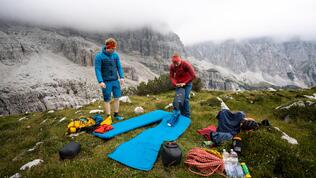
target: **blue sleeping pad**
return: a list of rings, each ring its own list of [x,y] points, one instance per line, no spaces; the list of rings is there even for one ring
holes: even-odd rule
[[[115,151],[108,155],[108,157],[130,167],[141,170],[148,171],[152,169],[155,162],[156,161],[161,144],[165,141],[173,141],[177,139],[189,126],[192,121],[188,118],[181,115],[178,120],[173,127],[167,126],[167,121],[172,117],[171,113],[166,112],[158,110],[144,115],[151,116],[154,112],[159,114],[163,118],[159,125],[153,128],[148,129],[144,131],[132,139],[124,143],[117,147]],[[147,117],[142,117],[143,121]]]
[[[99,133],[93,132],[92,134],[103,139],[109,139],[118,135],[143,126],[157,122],[163,119],[165,116],[170,115],[170,113],[162,110],[157,110],[150,112],[124,121],[123,121],[113,124],[113,129],[107,132],[103,133]]]

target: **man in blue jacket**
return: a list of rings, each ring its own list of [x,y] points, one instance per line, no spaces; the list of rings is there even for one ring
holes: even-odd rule
[[[110,38],[105,41],[105,47],[102,48],[102,51],[97,54],[95,58],[95,71],[98,83],[102,90],[103,95],[105,103],[105,111],[107,115],[105,120],[107,125],[112,123],[111,114],[110,103],[111,97],[111,93],[113,93],[114,101],[114,116],[117,120],[121,120],[124,118],[119,115],[119,97],[121,97],[121,87],[124,83],[124,73],[121,65],[119,56],[116,51],[117,43],[115,39]]]

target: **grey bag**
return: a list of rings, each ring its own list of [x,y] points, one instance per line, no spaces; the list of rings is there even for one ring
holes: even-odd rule
[[[71,141],[71,142],[67,144],[60,150],[59,151],[59,155],[62,160],[65,159],[70,159],[76,156],[80,151],[81,146],[80,143],[77,143],[73,141]]]

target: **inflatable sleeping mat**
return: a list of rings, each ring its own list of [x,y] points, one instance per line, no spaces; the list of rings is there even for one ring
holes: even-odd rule
[[[167,125],[167,122],[171,116],[171,113],[167,113],[167,116],[163,117],[162,121],[155,127],[147,129],[142,132],[138,135],[132,139],[118,146],[115,151],[108,155],[108,157],[130,167],[141,170],[148,171],[152,169],[157,159],[158,155],[161,145],[164,141],[174,141],[190,126],[191,120],[186,117],[181,115],[175,125],[171,127]]]
[[[141,127],[154,123],[161,121],[163,118],[168,116],[171,115],[170,113],[162,110],[156,110],[142,115],[136,116],[136,117],[113,124],[113,129],[107,132],[103,133],[99,133],[93,132],[92,134],[103,139],[109,139],[118,135],[135,129]]]

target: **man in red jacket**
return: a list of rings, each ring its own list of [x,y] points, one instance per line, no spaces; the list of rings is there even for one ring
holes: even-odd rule
[[[196,77],[194,69],[190,63],[186,61],[182,60],[179,54],[175,53],[172,57],[172,63],[170,66],[170,79],[173,86],[176,87],[176,94],[180,88],[184,88],[185,90],[185,98],[183,107],[181,110],[181,114],[185,116],[190,118],[190,108],[189,99],[190,93],[192,89],[192,82],[195,78]]]

